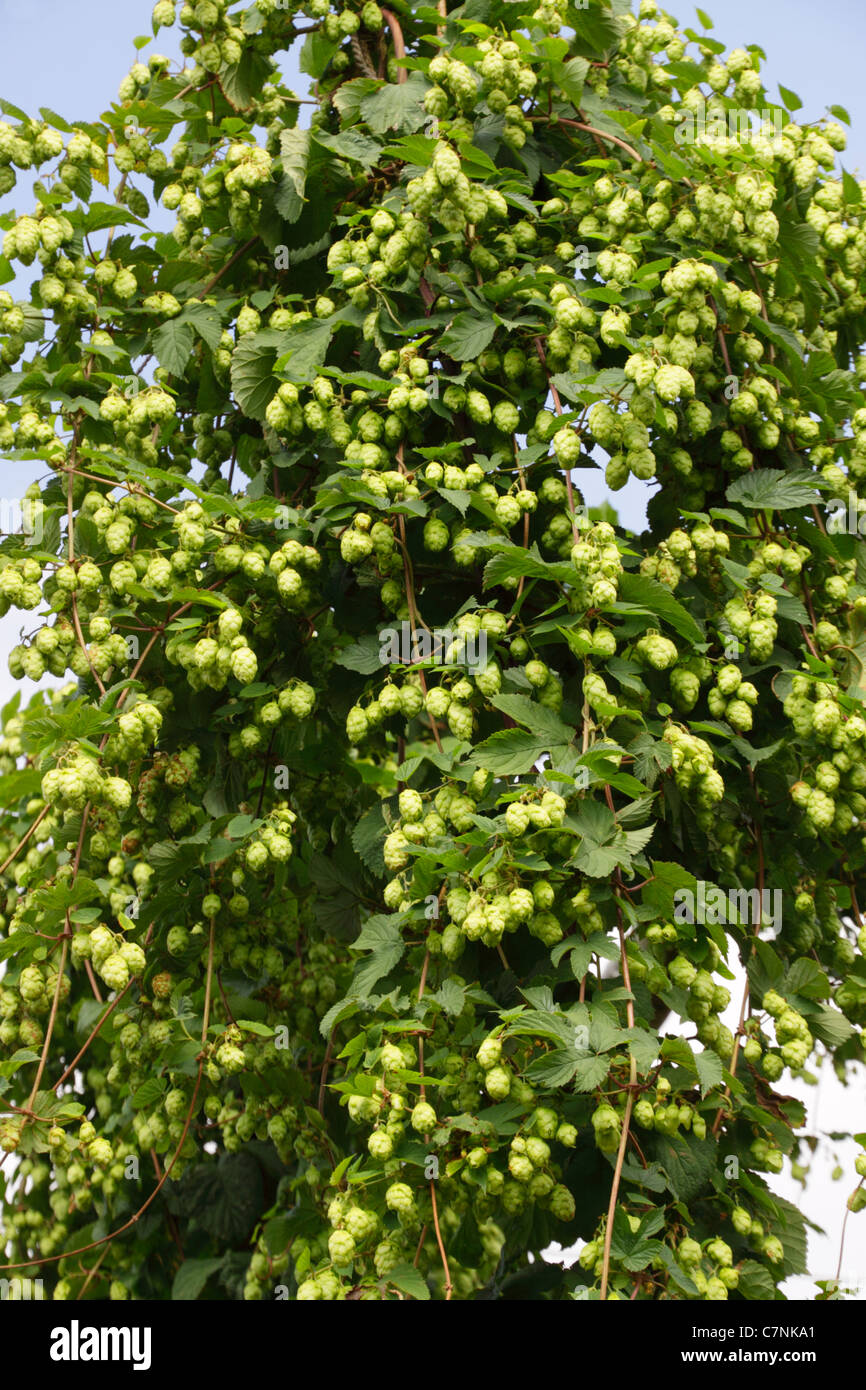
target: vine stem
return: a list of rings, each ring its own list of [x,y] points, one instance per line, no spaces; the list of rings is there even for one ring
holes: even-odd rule
[[[92,675],[102,697],[106,695],[106,688],[95,668],[84,638],[78,611],[76,596],[73,592],[71,606],[74,628],[79,645],[88,663]],[[72,485],[70,477],[70,490]]]
[[[167,1213],[167,1225],[171,1236],[178,1249],[182,1260],[186,1257],[181,1240],[177,1223],[173,1213],[169,1210]],[[155,1176],[158,1180],[162,1177],[162,1172],[160,1161],[155,1149],[150,1148],[150,1156],[153,1164]]]
[[[750,995],[749,975],[746,975],[737,1029],[731,1061],[730,1074],[733,1078],[736,1074],[740,1047]],[[758,883],[759,903],[763,905],[764,895],[765,863],[762,833],[760,823],[755,824],[755,835],[758,853]],[[750,956],[755,952],[757,935],[760,929],[761,919],[761,910],[759,909],[754,927]],[[725,1107],[721,1105],[715,1117],[712,1129],[713,1137],[718,1135]],[[730,1085],[726,1085],[724,1099],[729,1099],[731,1092]],[[750,780],[754,789],[754,776],[750,771]]]
[[[383,7],[382,14],[391,32],[394,44],[395,57],[398,65],[398,83],[403,83],[407,80],[408,72],[401,62],[405,59],[405,45],[401,25],[391,10]]]
[[[413,632],[422,626],[430,634],[430,629],[421,616],[418,608],[414,590],[414,578],[406,540],[405,518],[402,514],[398,517],[401,551],[403,559],[404,585]],[[431,730],[439,752],[443,750],[436,720],[432,715],[428,716]],[[402,442],[397,451],[397,459],[400,473],[406,474],[406,470],[403,458],[403,447]],[[421,687],[425,697],[425,703],[428,691],[424,673],[419,671]]]
[[[210,927],[208,948],[207,969],[205,988],[204,1013],[201,1040],[202,1049],[206,1047],[211,1000],[213,973],[215,918],[211,917],[210,922]]]
[[[452,1286],[447,1256],[440,1231],[434,1181],[432,1179],[430,1185],[434,1227],[438,1246],[445,1274],[445,1301],[450,1301],[452,1294]]]
[[[85,960],[85,971],[93,994],[96,1001],[101,1004],[103,1001],[102,996],[95,978],[90,960]]]
[[[624,1119],[609,1200],[603,1255],[600,1297],[602,1301],[607,1301],[612,1237],[614,1217],[628,1137],[634,1098],[633,1089],[637,1081],[635,1060],[630,1058],[630,1079]]]
[[[524,492],[528,491],[524,471],[519,461],[519,450],[516,437],[512,437],[512,442],[519,482],[520,490]],[[523,519],[523,547],[529,550],[530,522],[529,512],[525,511]],[[521,575],[515,597],[513,609],[515,609],[521,598],[525,585],[526,575]],[[515,611],[512,616],[517,616]]]
[[[413,1262],[413,1267],[417,1267],[426,1234],[428,1227],[426,1222],[422,1228]]]
[[[98,1271],[108,1253],[109,1246],[106,1246],[97,1259],[94,1265],[88,1272],[84,1282],[80,1290],[76,1296],[76,1301],[83,1299],[84,1295],[92,1280]]]
[[[553,400],[556,413],[560,417],[563,413],[562,405],[557,389],[552,383],[541,338],[537,336],[534,340],[537,354],[545,373]],[[579,531],[575,519],[575,508],[573,486],[570,467],[563,469],[570,513],[571,513],[573,538],[574,542],[578,543],[580,539]]]
[[[37,1071],[33,1083],[27,1108],[32,1109],[42,1080],[56,1023],[62,983],[64,976],[69,944],[72,933],[69,907],[67,907],[65,917],[65,928],[54,994]],[[80,832],[73,865],[72,882],[74,883],[78,873],[87,825],[89,809],[89,804],[83,812]]]
[[[450,1302],[452,1293],[452,1284],[447,1256],[442,1238],[439,1222],[435,1190],[435,1179],[431,1178],[429,1182],[432,1207],[433,1222],[439,1251],[445,1277],[445,1300]],[[417,998],[420,1003],[425,990],[430,958],[429,948],[425,953],[419,984]],[[424,1040],[420,1036],[419,1041],[419,1068],[422,1078],[424,1074],[424,1054],[423,1050]],[[420,1088],[421,1100],[426,1099],[425,1087],[423,1079]],[[419,1253],[422,1245],[419,1241]]]
[[[109,1243],[134,1226],[154,1201],[168,1178],[178,1158],[188,1133],[200,1088],[204,1064],[204,1051],[210,1019],[211,995],[212,991],[214,932],[215,922],[212,917],[210,931],[202,1033],[202,1051],[199,1057],[195,1085],[187,1111],[183,1130],[170,1162],[166,1166],[153,1191],[138,1210],[121,1226],[107,1235],[80,1248],[44,1257],[0,1265],[0,1269],[13,1269],[33,1265],[44,1265],[85,1253]],[[46,1036],[46,1045],[51,1036],[50,1026]],[[55,1005],[57,1001],[58,989],[55,993]]]
[[[36,818],[28,830],[15,848],[0,867],[0,874],[1,876],[16,857],[38,827],[41,822],[48,814],[50,808],[46,805]]]
[[[174,515],[180,515],[180,509],[176,508],[156,497],[152,497],[136,482],[131,483],[118,479],[107,478],[68,464],[63,471],[69,474],[91,480],[113,488],[121,488],[130,495],[136,494],[147,497],[158,506],[168,511]]]
[[[584,698],[582,714],[581,750],[583,755],[588,751],[591,731],[591,712],[588,700]],[[587,976],[585,971],[580,981],[579,990],[579,1002],[584,1004],[586,993],[586,982]],[[589,669],[589,663],[585,660],[585,674]]]
[[[111,1242],[136,1224],[155,1199],[173,1168],[187,1135],[201,1082],[203,1063],[203,1057],[199,1063],[195,1086],[188,1110],[183,1132],[171,1160],[154,1190],[138,1210],[122,1225],[113,1232],[83,1247],[45,1257],[32,1258],[19,1262],[0,1265],[0,1269],[11,1269],[22,1268],[32,1265],[45,1265],[85,1253]]]
[[[837,1265],[835,1280],[837,1287],[840,1280],[848,1219],[850,1215],[850,1208],[846,1207],[845,1215],[843,1221],[840,1242],[839,1257]],[[861,1178],[860,1182],[855,1190],[856,1191],[862,1187],[864,1179]]]
[[[230,258],[205,286],[201,292],[201,298],[206,297],[222,277],[259,239],[257,234],[238,248]]]
[[[334,1033],[333,1029],[329,1037],[325,1057],[321,1068],[317,1107],[320,1114],[324,1115],[324,1106],[327,1078],[329,1067],[333,1052]]]
[[[423,1036],[419,1036],[419,1071],[422,1078],[420,1086],[420,1097],[422,1101],[426,1100],[426,1089],[424,1079],[424,1041]],[[430,955],[429,948],[425,953],[419,984],[417,999],[419,1004],[424,993],[429,965]],[[431,1178],[431,1192],[433,1183]]]
[[[614,1218],[625,1155],[628,1142],[631,1117],[637,1080],[637,1068],[634,1056],[630,1055],[629,1079],[626,1107],[612,1183],[606,1223],[600,1295],[601,1301],[606,1301],[609,1278],[611,1249]],[[622,885],[621,871],[617,869],[616,897],[621,966],[624,986],[631,993],[630,977],[622,912],[619,895]],[[635,1024],[633,1000],[629,998],[626,1005],[627,1025],[633,1030]],[[609,807],[613,812],[613,798],[608,785],[605,790]]]
[[[56,1091],[74,1070],[77,1064],[94,1040],[110,1015],[130,988],[133,981],[133,976],[116,996],[94,1027],[74,1059],[55,1083],[52,1089]]]
[[[67,510],[67,535],[68,559],[70,566],[75,562],[74,517],[74,498],[73,468],[66,470]],[[79,645],[87,661],[101,695],[105,695],[106,689],[95,669],[83,635],[78,610],[75,592],[71,596],[71,608],[74,628]],[[78,438],[81,416],[75,427],[70,455],[74,465],[77,456]]]
[[[620,138],[608,132],[603,131],[585,122],[563,117],[557,117],[556,123],[562,126],[579,129],[591,134],[598,140],[611,143],[623,149],[638,163],[644,162],[642,157],[636,149]],[[528,118],[531,120],[548,122],[546,114]]]
[[[61,950],[60,960],[57,972],[57,978],[47,1028],[37,1071],[32,1087],[28,1104],[28,1109],[32,1109],[44,1072],[55,1025],[57,1014],[68,949],[68,938],[64,938]]]
[[[770,323],[764,296],[756,270],[753,262],[749,259],[748,266],[752,280],[760,300],[762,317],[765,323]],[[775,348],[771,340],[769,345],[768,356],[769,363],[773,364],[775,360]]]

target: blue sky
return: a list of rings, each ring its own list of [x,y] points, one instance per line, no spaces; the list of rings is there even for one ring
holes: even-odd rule
[[[71,119],[91,119],[99,115],[116,95],[117,84],[135,57],[132,37],[150,32],[150,4],[135,0],[9,0],[0,0],[0,25],[4,54],[2,92],[7,99],[33,112],[45,103]],[[734,47],[757,42],[769,56],[766,71],[771,94],[779,81],[802,97],[806,119],[819,117],[828,105],[840,104],[850,111],[855,132],[848,158],[849,166],[866,177],[866,92],[863,80],[863,41],[866,34],[866,9],[861,0],[826,0],[819,6],[808,0],[706,0],[702,7],[715,21],[714,37]],[[672,7],[680,23],[700,28],[692,6]],[[173,39],[163,30],[153,48],[174,57],[177,50]],[[290,58],[286,73],[299,91],[307,83]]]
[[[137,34],[149,34],[151,5],[141,0],[0,0],[0,31],[4,57],[0,90],[6,99],[35,114],[41,104],[49,106],[73,121],[97,118],[115,99],[119,82],[137,56],[131,40]],[[817,120],[832,103],[846,107],[853,121],[849,147],[841,162],[860,178],[866,177],[866,86],[863,75],[866,29],[866,4],[860,0],[759,0],[706,0],[702,7],[716,22],[712,35],[732,47],[758,43],[766,52],[765,82],[772,98],[780,82],[803,99],[802,121]],[[845,1198],[852,1185],[854,1146],[827,1144],[819,1152],[807,1195],[786,1176],[773,1185],[827,1229],[828,1237],[814,1242],[810,1267],[816,1277],[830,1277],[835,1271]],[[866,1107],[861,1100],[852,1116],[853,1091],[844,1091],[827,1067],[816,1089],[794,1082],[786,1088],[804,1096],[812,1121],[826,1130],[866,1129]],[[862,1280],[860,1298],[866,1298],[866,1264],[861,1217],[850,1221],[844,1268]],[[14,687],[5,669],[5,653],[17,639],[22,615],[13,612],[0,622],[0,700],[6,700]],[[633,482],[614,499],[625,523],[639,526],[646,489]],[[33,469],[7,463],[2,491],[7,497],[19,493],[34,474]],[[308,81],[298,72],[295,54],[285,62],[286,79],[301,96]],[[162,31],[150,49],[175,58],[178,54],[175,35]],[[680,23],[700,28],[692,6],[673,9]],[[836,1151],[845,1167],[845,1178],[837,1184],[829,1179]],[[596,501],[604,492],[602,475],[594,474],[587,500]],[[813,1288],[808,1280],[796,1281],[791,1296],[809,1299]],[[28,211],[25,198],[18,198],[20,212]]]

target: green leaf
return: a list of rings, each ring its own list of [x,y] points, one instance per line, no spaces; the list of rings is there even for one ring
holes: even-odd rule
[[[845,202],[855,207],[859,206],[863,201],[863,195],[860,185],[855,177],[847,171],[843,169],[842,173],[843,191]]]
[[[694,1062],[700,1083],[702,1099],[716,1086],[721,1085],[723,1078],[723,1070],[721,1060],[717,1054],[707,1049],[694,1054]]]
[[[814,959],[802,957],[793,962],[785,977],[784,987],[787,994],[799,994],[814,999],[828,998],[831,993],[831,986],[827,976]]]
[[[369,870],[378,877],[383,877],[385,873],[383,846],[387,828],[383,815],[381,805],[377,804],[361,817],[352,831],[352,844],[355,851]]]
[[[22,122],[27,122],[29,118],[23,110],[5,99],[0,99],[0,109],[4,114],[9,115]]]
[[[39,1061],[39,1054],[31,1049],[25,1048],[19,1048],[12,1056],[0,1063],[0,1075],[9,1078],[22,1066],[28,1063]]]
[[[841,1046],[851,1038],[855,1031],[854,1027],[842,1013],[828,1006],[821,1006],[817,1011],[808,1013],[808,1022],[811,1032],[828,1047],[835,1049]]]
[[[182,375],[190,356],[195,342],[195,334],[191,325],[173,319],[165,322],[153,333],[151,340],[154,352],[161,367],[172,375]]]
[[[282,335],[283,347],[289,354],[285,368],[285,375],[294,382],[299,384],[311,379],[317,372],[324,360],[333,332],[335,321],[341,317],[336,315],[331,319],[318,321],[314,320],[303,322],[290,330],[289,336]]]
[[[629,1050],[634,1058],[639,1074],[645,1076],[659,1055],[659,1040],[657,1034],[648,1032],[647,1030],[636,1027],[624,1030],[628,1037]]]
[[[225,67],[220,74],[220,86],[227,100],[238,110],[245,110],[250,107],[270,75],[271,63],[262,55],[256,52],[252,46],[248,45],[238,63]]]
[[[447,1014],[454,1018],[459,1017],[465,1005],[466,989],[450,976],[443,983],[433,996]]]
[[[326,1013],[320,1021],[319,1029],[323,1037],[327,1038],[335,1027],[343,1020],[352,1016],[358,1011],[358,1002],[356,998],[347,996],[347,997],[335,1003]]]
[[[239,1245],[248,1241],[262,1209],[264,1183],[262,1166],[248,1146],[243,1152],[221,1155],[218,1160],[194,1164],[184,1175],[184,1203],[187,1214],[214,1240],[231,1245]]]
[[[366,170],[378,163],[385,153],[378,141],[361,132],[350,129],[333,135],[318,129],[312,134],[317,144],[345,159],[361,164]]]
[[[297,221],[303,209],[306,178],[310,147],[310,132],[293,127],[280,133],[280,158],[283,174],[275,194],[275,204],[282,217],[289,223]]]
[[[579,109],[583,96],[585,80],[589,69],[589,61],[582,57],[574,57],[565,62],[553,62],[552,67],[552,73],[554,81],[575,107]]]
[[[642,607],[667,623],[691,643],[700,643],[704,642],[704,634],[693,617],[683,605],[677,601],[666,587],[654,579],[626,571],[620,577],[619,591],[624,601]]]
[[[39,108],[40,114],[46,123],[65,133],[72,133],[72,128],[64,118],[50,108],[44,106]]]
[[[647,846],[655,831],[657,825],[653,824],[647,826],[626,831],[624,837],[625,848],[629,856],[635,857]]]
[[[658,1243],[660,1247],[657,1252],[658,1256],[665,1264],[672,1280],[689,1298],[696,1298],[700,1296],[696,1285],[681,1266],[677,1262],[670,1248],[665,1243]]]
[[[474,360],[487,348],[496,331],[496,324],[493,318],[484,319],[469,311],[464,311],[456,316],[450,326],[440,338],[440,348],[442,352],[458,361]]]
[[[727,488],[726,495],[729,501],[757,510],[783,510],[807,508],[812,504],[820,501],[820,495],[815,489],[814,475],[803,469],[791,474],[779,469],[757,469],[734,480]]]
[[[195,1301],[199,1296],[211,1275],[224,1265],[225,1255],[213,1258],[187,1259],[178,1269],[173,1281],[171,1295],[172,1301]]]
[[[506,695],[492,696],[488,702],[517,722],[523,724],[534,734],[551,740],[557,744],[568,744],[574,736],[574,729],[563,723],[553,711],[523,695]]]
[[[378,947],[372,951],[367,959],[356,967],[356,971],[351,983],[351,992],[355,998],[362,999],[368,998],[375,984],[396,966],[405,952],[405,943],[400,939]]]
[[[611,1244],[611,1250],[616,1259],[620,1260],[628,1271],[635,1272],[645,1268],[664,1248],[660,1242],[648,1238],[663,1228],[665,1218],[664,1211],[660,1208],[653,1209],[641,1221],[636,1231],[632,1231],[628,1214],[621,1206],[616,1209],[614,1217]]]
[[[386,1277],[385,1282],[395,1287],[412,1298],[421,1301],[429,1301],[431,1292],[419,1271],[411,1265],[401,1264],[393,1268]]]
[[[431,137],[420,134],[413,134],[397,140],[393,140],[381,148],[381,155],[421,167],[427,167],[431,164],[437,145],[437,141]]]
[[[716,1165],[716,1142],[659,1136],[656,1141],[656,1157],[667,1175],[669,1189],[677,1200],[689,1203],[705,1188]]]
[[[231,839],[245,839],[264,823],[255,817],[245,814],[241,814],[231,818],[225,828],[225,834]]]
[[[803,358],[803,349],[797,338],[792,331],[783,325],[770,321],[765,320],[762,316],[755,316],[753,323],[758,332],[769,339],[777,346],[799,359]]]
[[[264,421],[266,407],[275,394],[280,383],[274,372],[278,349],[286,349],[286,334],[273,330],[265,330],[258,333],[243,335],[232,353],[231,376],[232,391],[244,414],[253,419]]]
[[[102,907],[76,909],[70,913],[70,921],[78,925],[86,925],[99,919],[102,914]]]
[[[359,934],[352,944],[355,949],[364,950],[372,950],[401,940],[401,925],[406,920],[402,914],[398,913],[390,915],[378,914],[368,918]]]
[[[422,104],[424,95],[430,84],[420,72],[412,72],[405,83],[384,83],[375,91],[363,97],[360,104],[360,114],[374,134],[383,134],[389,130],[407,133],[419,130],[425,125],[427,115]]]
[[[288,1215],[282,1214],[272,1218],[266,1222],[262,1233],[268,1253],[272,1256],[278,1256],[286,1249],[293,1234],[293,1224]]]
[[[321,79],[343,40],[330,41],[322,30],[317,28],[306,36],[298,59],[300,71],[316,80]]]
[[[167,1087],[167,1083],[164,1078],[156,1077],[150,1077],[137,1088],[131,1098],[131,1103],[135,1110],[154,1105],[163,1095]]]
[[[569,863],[591,878],[606,879],[612,874],[618,865],[630,867],[628,856],[623,854],[622,850],[613,845],[598,845],[586,840]]]
[[[552,752],[550,739],[516,729],[498,731],[481,743],[475,746],[469,761],[492,772],[498,776],[507,776],[530,771],[538,760],[547,752]]]
[[[366,97],[379,90],[379,83],[377,79],[366,77],[360,77],[344,82],[336,88],[331,99],[342,118],[344,126],[349,126],[359,119],[361,112],[361,104]]]
[[[365,674],[371,674],[381,668],[384,664],[380,658],[381,644],[376,636],[367,636],[344,648],[335,659],[336,664],[348,669]]]
[[[575,937],[567,937],[553,949],[552,958],[554,965],[570,949],[570,964],[575,978],[579,981],[583,979],[594,955],[597,955],[609,960],[619,960],[619,947],[603,933],[597,932],[585,941],[578,940],[578,945],[573,945]]]
[[[222,333],[222,325],[218,312],[212,307],[194,300],[187,303],[182,313],[175,322],[187,324],[191,324],[194,330],[211,349],[215,350],[219,347]]]
[[[106,204],[98,202],[91,204],[87,210],[84,220],[86,231],[91,232],[124,225],[142,226],[140,220],[127,210],[115,204]]]
[[[499,585],[506,579],[525,577],[557,580],[563,583],[574,583],[574,570],[570,563],[551,563],[543,561],[539,556],[509,542],[497,542],[495,547],[497,551],[485,566],[484,575],[484,589]],[[484,532],[483,544],[491,548],[491,536]]]
[[[739,1281],[737,1287],[738,1294],[749,1300],[771,1301],[777,1298],[777,1289],[769,1270],[764,1266],[753,1260],[747,1259],[738,1266],[739,1274]]]
[[[202,863],[206,865],[221,863],[231,856],[238,848],[237,843],[230,840],[221,835],[216,835],[212,841],[206,846],[202,854]]]
[[[792,91],[779,83],[778,88],[783,102],[788,111],[793,112],[802,109],[803,104],[801,99]]]
[[[784,1247],[784,1258],[781,1265],[781,1271],[786,1276],[807,1273],[807,1236],[804,1216],[796,1206],[774,1193],[772,1197],[773,1204],[777,1211],[777,1219],[774,1223],[773,1233],[777,1235]]]
[[[589,1092],[594,1090],[604,1082],[612,1064],[612,1058],[600,1056],[578,1058],[574,1070],[574,1089],[579,1092]]]
[[[575,1074],[580,1060],[571,1048],[556,1048],[532,1061],[527,1069],[527,1076],[533,1084],[553,1089],[557,1089],[567,1085]],[[592,1061],[598,1060],[592,1057]]]

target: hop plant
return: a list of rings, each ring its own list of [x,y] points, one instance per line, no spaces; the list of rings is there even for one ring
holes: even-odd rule
[[[0,554],[0,608],[22,627],[7,663],[21,694],[0,715],[0,1045],[6,1089],[0,1143],[18,1165],[0,1220],[8,1264],[43,1270],[51,1297],[170,1298],[175,1245],[222,1266],[206,1295],[327,1301],[487,1297],[581,1214],[580,1270],[592,1297],[626,1302],[776,1297],[805,1234],[798,1211],[781,1203],[770,1222],[759,1188],[795,1151],[785,1071],[808,1081],[825,1059],[856,1085],[866,1008],[856,911],[866,854],[866,723],[854,668],[866,598],[850,537],[866,504],[865,189],[841,169],[846,133],[835,119],[789,120],[780,138],[730,136],[728,104],[754,106],[765,84],[760,53],[697,40],[651,0],[577,24],[587,97],[623,122],[568,121],[567,7],[541,0],[514,35],[471,14],[307,4],[319,109],[303,132],[281,70],[286,6],[266,0],[241,17],[221,0],[157,0],[153,32],[178,22],[182,72],[156,52],[122,77],[115,111],[83,128],[7,110],[0,131],[5,256],[33,288],[0,287],[0,446],[34,460],[34,482]],[[413,96],[418,53],[424,67],[421,165],[400,165],[381,105],[389,91]],[[245,1224],[226,1241],[184,1198],[235,1173]],[[170,1229],[142,1226],[155,1161],[164,1184],[182,1179]],[[643,1168],[675,1179],[670,1148],[704,1186],[689,1195],[640,1185]],[[723,1022],[736,965],[750,966],[751,1000],[736,1034]],[[615,508],[631,477],[653,483],[640,532]],[[92,242],[110,170],[125,227]],[[45,1108],[32,1091],[74,1074],[74,1103]],[[575,1272],[546,1264],[552,1299],[573,1293]],[[656,1252],[638,1268],[622,1254],[627,1231]],[[156,112],[182,93],[172,145]],[[579,482],[590,455],[603,491],[583,497]],[[73,1253],[109,1233],[98,1268]],[[793,448],[805,481],[779,494]],[[720,118],[683,141],[676,133],[697,114]],[[770,935],[762,890],[782,896]],[[795,362],[834,366],[804,379]]]

